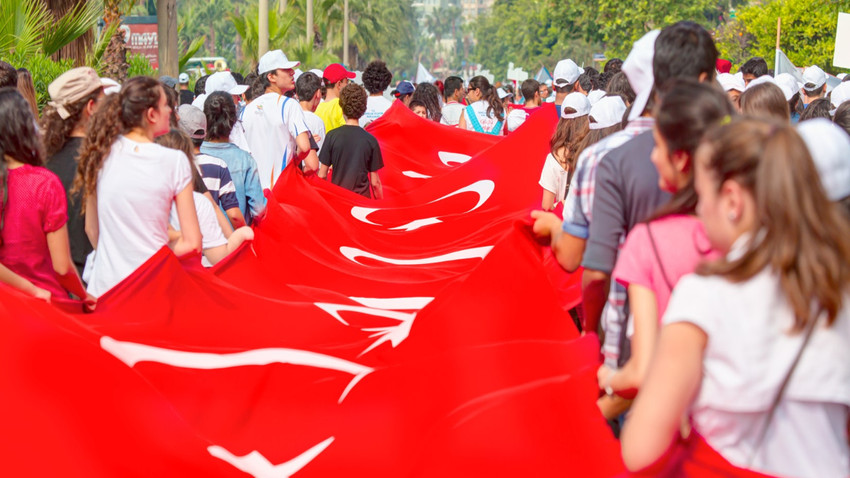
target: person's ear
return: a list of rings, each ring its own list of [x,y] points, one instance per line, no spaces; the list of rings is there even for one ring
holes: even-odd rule
[[[145,115],[145,117],[147,121],[151,124],[157,123],[156,122],[156,115],[158,111],[159,110],[155,107],[150,107],[146,110]]]
[[[691,169],[691,155],[685,151],[679,150],[673,152],[671,156],[671,162],[674,168],[678,173],[683,174],[688,173]]]

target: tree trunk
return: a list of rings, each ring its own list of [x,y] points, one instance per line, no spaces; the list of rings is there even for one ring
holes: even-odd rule
[[[67,45],[61,48],[59,52],[53,56],[55,60],[65,59],[69,59],[73,60],[75,66],[84,66],[87,54],[91,51],[91,47],[94,42],[94,32],[90,30]],[[47,5],[56,20],[60,19],[69,11],[79,4],[85,4],[87,0],[47,0]]]
[[[350,68],[349,61],[349,0],[344,0],[344,13],[343,36],[343,63],[346,68]]]
[[[258,59],[262,57],[268,50],[269,46],[269,13],[268,9],[269,5],[269,0],[259,0],[258,27]]]
[[[171,76],[176,78],[179,74],[179,61],[177,47],[177,23],[176,0],[157,0],[158,47],[159,61],[159,74]]]
[[[129,66],[127,62],[127,50],[124,37],[124,32],[118,29],[111,38],[106,48],[101,62],[102,66],[102,75],[106,77],[111,78],[119,82],[123,82],[126,78],[127,72]],[[104,3],[104,20],[107,26],[115,22],[120,22],[120,0],[106,0]]]

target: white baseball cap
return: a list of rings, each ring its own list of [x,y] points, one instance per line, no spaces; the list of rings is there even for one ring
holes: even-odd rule
[[[555,86],[560,87],[575,83],[578,78],[585,71],[570,59],[565,59],[558,62],[553,73],[553,82]]]
[[[205,93],[203,93],[197,96],[196,96],[194,100],[192,101],[191,105],[203,111],[205,101],[208,95]]]
[[[588,115],[591,109],[591,105],[589,100],[583,93],[573,92],[566,96],[561,106],[561,119],[570,119]],[[567,113],[567,108],[572,108],[576,112]]]
[[[189,75],[186,73],[180,73],[178,76],[178,83],[181,84],[188,84],[189,82]]]
[[[283,50],[274,50],[266,53],[260,59],[258,66],[258,74],[262,75],[266,73],[272,72],[278,69],[293,69],[299,66],[301,62],[295,61],[290,61],[282,51]]]
[[[606,91],[602,90],[593,90],[588,93],[587,98],[591,105],[593,105],[601,99],[607,95]]]
[[[214,92],[219,91],[225,92],[234,95],[241,95],[248,89],[248,85],[238,85],[232,74],[228,71],[221,71],[212,74],[209,76],[205,85],[205,93],[208,95]]]
[[[622,122],[624,114],[627,108],[623,100],[618,94],[614,96],[607,96],[598,101],[595,105],[592,106],[589,115],[596,122],[590,122],[589,129],[603,129],[617,124]]]
[[[797,131],[806,143],[819,174],[822,185],[829,199],[833,201],[838,201],[850,196],[850,136],[844,130],[825,118],[816,118],[811,120],[800,122],[797,127]]]
[[[833,107],[837,109],[843,102],[850,100],[850,82],[842,82],[831,91],[830,99]]]
[[[838,73],[840,74],[836,75],[837,78],[843,81],[846,76],[846,74],[844,73]]]
[[[743,92],[745,89],[745,85],[743,79],[729,73],[722,73],[717,75],[717,79],[720,84],[726,92],[733,90],[740,92]]]
[[[805,69],[805,70],[802,76],[804,85],[808,90],[820,88],[826,83],[827,77],[826,73],[822,69],[815,65],[814,65]]]
[[[786,97],[786,100],[790,100],[795,94],[799,93],[800,89],[802,86],[792,74],[788,73],[781,73],[774,78],[776,83],[783,91]]]
[[[504,98],[513,96],[513,94],[508,92],[502,88],[498,88],[497,91],[498,97],[503,100]]]
[[[114,80],[110,78],[101,78],[100,80],[102,85],[104,89],[104,94],[109,95],[114,94],[120,92],[121,88],[121,84]]]
[[[642,115],[652,92],[654,82],[653,63],[655,42],[661,30],[652,30],[634,43],[632,49],[623,64],[621,69],[626,75],[633,90],[636,94],[628,120],[633,120]]]

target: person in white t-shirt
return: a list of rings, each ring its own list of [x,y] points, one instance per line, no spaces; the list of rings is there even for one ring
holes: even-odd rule
[[[300,76],[296,82],[296,95],[303,110],[305,121],[314,141],[320,150],[326,134],[324,122],[319,116],[314,113],[321,100],[321,95],[322,79],[313,73],[308,71]]]
[[[468,89],[467,98],[470,103],[462,112],[458,124],[458,128],[494,135],[504,135],[504,128],[505,112],[501,101],[495,89],[484,76],[476,76],[470,80]]]
[[[224,227],[219,219],[220,213],[218,206],[208,193],[204,194],[206,188],[204,180],[196,167],[193,159],[195,148],[194,143],[188,135],[181,130],[173,129],[170,132],[156,138],[156,143],[182,152],[187,156],[192,172],[193,199],[202,237],[202,262],[204,266],[210,267],[237,249],[245,240],[253,240],[253,230],[247,226],[240,226],[226,235],[223,227],[231,228],[228,222]],[[168,232],[172,241],[180,236],[180,226],[176,208],[172,205],[169,221],[172,231]]]
[[[176,255],[201,251],[201,235],[192,195],[191,168],[184,153],[155,144],[153,138],[169,131],[170,110],[163,88],[157,80],[147,77],[134,77],[125,82],[120,92],[107,97],[91,119],[88,135],[83,142],[76,186],[82,189],[86,215],[86,232],[96,252],[88,292],[100,296],[123,280],[169,242],[168,228],[171,205],[175,202],[182,236],[170,245]]]
[[[249,89],[248,85],[237,84],[236,80],[230,71],[221,71],[213,73],[209,76],[205,85],[205,91],[207,99],[213,92],[221,91],[227,93],[233,97],[234,105],[238,107],[242,99],[242,95]],[[239,118],[231,131],[230,142],[246,152],[251,153],[250,147],[247,141],[245,128]],[[204,112],[205,98],[199,109]]]
[[[242,115],[242,120],[246,130],[246,136],[253,156],[257,163],[262,188],[271,188],[283,169],[295,158],[299,163],[303,160],[306,172],[318,171],[318,157],[315,151],[311,149],[309,129],[306,124],[303,111],[298,101],[282,94],[294,89],[294,70],[300,63],[296,61],[289,61],[281,50],[275,50],[267,53],[261,58],[258,67],[258,82],[264,86],[266,93],[255,99],[244,108]]]
[[[367,108],[365,113],[359,120],[359,125],[364,128],[369,124],[382,116],[391,106],[392,102],[383,96],[384,92],[392,82],[392,74],[383,61],[377,60],[368,64],[363,73],[362,77],[363,85],[369,94],[367,101]]]
[[[444,95],[445,103],[442,109],[442,115],[440,121],[442,124],[450,126],[457,126],[465,106],[461,102],[466,93],[463,81],[460,77],[454,76],[450,76],[445,80],[444,87]]]
[[[642,469],[664,457],[679,434],[683,416],[688,415],[692,426],[690,438],[700,437],[731,464],[768,474],[801,477],[850,476],[850,447],[847,440],[850,409],[850,226],[835,203],[829,201],[805,143],[790,125],[744,118],[708,132],[695,154],[695,187],[699,197],[697,209],[713,247],[725,254],[725,258],[703,264],[695,274],[684,276],[675,288],[666,311],[652,362],[621,436],[623,460],[630,470]]]
[[[524,101],[524,107],[516,107],[511,110],[507,117],[507,128],[508,132],[512,132],[519,128],[525,121],[530,113],[541,105],[540,90],[540,83],[533,79],[525,79],[520,87],[520,92],[522,93]]]
[[[563,100],[561,111],[561,118],[550,141],[550,151],[545,160],[539,184],[543,189],[542,210],[551,211],[559,203],[565,200],[572,175],[575,169],[579,144],[589,132],[589,121],[588,116],[591,109],[590,103],[585,96],[579,93],[572,93]],[[538,91],[535,85],[534,92]]]

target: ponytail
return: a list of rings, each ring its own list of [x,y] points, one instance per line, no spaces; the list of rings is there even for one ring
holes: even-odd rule
[[[487,112],[488,116],[491,112],[496,117],[498,121],[504,121],[505,117],[504,112],[504,107],[502,101],[498,96],[498,92],[496,88],[490,86],[485,96],[486,101],[488,102],[488,107]]]
[[[120,135],[128,132],[132,129],[143,124],[148,109],[157,107],[164,90],[158,80],[148,77],[140,76],[129,79],[118,93],[106,96],[87,126],[87,134],[82,144],[77,173],[72,192],[82,191],[82,212],[85,213],[86,199],[96,192],[98,174],[114,143]]]

